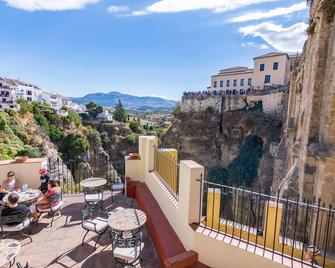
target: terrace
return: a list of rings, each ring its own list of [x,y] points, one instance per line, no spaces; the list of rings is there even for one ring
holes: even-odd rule
[[[305,201],[298,198],[292,200],[287,197],[282,198],[210,182],[204,177],[204,167],[193,161],[187,160],[178,161],[178,151],[174,149],[166,149],[158,148],[158,139],[151,136],[139,136],[139,154],[131,154],[125,158],[125,175],[127,184],[126,193],[128,197],[118,195],[114,204],[110,198],[110,194],[106,194],[105,206],[109,212],[116,206],[129,207],[137,207],[146,214],[147,219],[144,230],[144,246],[142,267],[264,267],[268,268],[283,267],[335,267],[334,254],[335,248],[335,212],[331,206],[327,207],[319,200]],[[84,207],[84,199],[79,186],[72,182],[77,172],[72,172],[68,182],[63,181],[64,199],[65,203],[61,217],[57,218],[52,228],[48,225],[51,220],[47,217],[43,218],[40,224],[33,227],[32,244],[27,239],[22,241],[23,246],[16,260],[24,264],[28,261],[31,267],[94,267],[113,267],[109,236],[105,235],[101,240],[96,251],[92,248],[96,238],[92,233],[83,248],[80,243],[84,232],[81,226],[80,210]],[[39,166],[49,165],[57,174],[59,169],[45,159],[30,159],[14,167],[9,160],[0,167],[0,175],[9,168],[26,177],[32,187],[36,188],[36,175],[30,174],[26,170],[37,170]]]

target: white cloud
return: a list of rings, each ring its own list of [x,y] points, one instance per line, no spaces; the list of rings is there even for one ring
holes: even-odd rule
[[[244,42],[240,44],[242,45],[240,46],[245,47],[253,47],[258,48],[264,50],[271,48],[268,45],[264,44],[257,44],[253,42]]]
[[[1,0],[4,1],[8,5],[15,8],[22,9],[28,11],[46,10],[51,11],[61,11],[68,10],[81,9],[85,7],[86,5],[91,4],[95,4],[99,2],[101,0]]]
[[[129,11],[129,7],[127,6],[116,6],[112,5],[108,7],[107,11],[110,13],[122,13],[127,12]]]
[[[271,10],[265,11],[250,12],[244,15],[239,16],[231,19],[229,22],[243,22],[262,19],[270,18],[280,16],[285,16],[304,10],[308,8],[306,4],[306,2],[301,2],[288,7],[279,7]]]
[[[265,42],[274,48],[280,51],[290,52],[294,52],[301,51],[303,47],[304,43],[307,38],[306,33],[307,24],[303,22],[297,23],[291,26],[286,28],[282,25],[271,22],[265,22],[260,24],[247,26],[239,28],[239,32],[243,33],[245,36],[249,35],[254,37],[258,37],[262,38]]]
[[[142,12],[141,15],[145,15],[151,13],[173,13],[191,11],[206,9],[211,10],[215,12],[223,12],[255,4],[259,4],[261,3],[279,1],[277,0],[218,0],[160,0],[147,7],[145,10],[133,12],[133,15],[140,14],[137,12]]]

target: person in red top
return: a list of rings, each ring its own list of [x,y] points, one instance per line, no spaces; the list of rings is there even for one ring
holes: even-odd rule
[[[53,179],[49,179],[48,184],[48,190],[41,199],[40,199],[35,203],[30,206],[30,211],[32,215],[33,219],[33,221],[37,221],[38,219],[39,214],[38,210],[41,210],[50,208],[57,206],[58,204],[61,200],[61,189],[58,185],[57,181]]]

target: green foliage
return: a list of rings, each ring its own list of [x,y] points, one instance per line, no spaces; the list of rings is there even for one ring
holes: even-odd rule
[[[49,127],[49,136],[51,140],[51,141],[56,142],[60,141],[64,136],[64,134],[61,129],[54,125],[50,124]]]
[[[23,115],[28,114],[26,113],[31,112],[32,108],[30,104],[29,105],[28,101],[22,99],[18,99],[20,100],[17,100],[17,102],[20,106],[20,110],[19,113]]]
[[[92,139],[95,144],[99,144],[101,143],[101,139],[100,134],[96,129],[91,128],[88,133],[87,135],[91,141]]]
[[[254,105],[247,110],[249,111],[263,112],[263,103],[260,99],[259,101],[256,101]]]
[[[261,138],[255,135],[250,135],[246,137],[246,138],[241,148],[239,153],[236,157],[227,167],[228,174],[229,180],[233,185],[239,186],[243,185],[249,187],[252,185],[257,174],[259,163],[263,153],[263,142]]]
[[[19,156],[27,156],[31,158],[36,158],[41,157],[41,153],[38,149],[31,147],[33,146],[25,145],[23,149],[18,151],[16,155]]]
[[[82,117],[79,115],[73,112],[69,112],[69,114],[68,115],[63,117],[62,119],[64,124],[67,124],[74,123],[74,125],[78,127],[79,126],[82,124]],[[87,115],[86,113],[85,115]]]
[[[133,121],[129,124],[129,128],[135,133],[141,133],[141,127],[139,122]]]
[[[80,113],[79,116],[81,117],[82,121],[88,121],[90,118],[88,114],[86,113]]]
[[[27,134],[25,130],[22,126],[14,116],[9,116],[8,124],[10,128],[13,132],[23,143],[27,144],[28,142],[28,138]]]
[[[111,140],[110,139],[107,132],[102,132],[100,135],[101,140],[103,144],[104,145],[108,145],[106,144],[110,143]]]
[[[181,112],[181,106],[179,105],[177,106],[176,106],[174,110],[173,109],[172,113],[176,118]]]
[[[0,112],[0,131],[5,131],[7,126],[7,119],[4,112]]]
[[[117,105],[115,107],[115,111],[114,109],[113,115],[114,119],[119,122],[126,122],[127,116],[126,112],[122,105],[121,100],[119,100]]]
[[[125,142],[130,145],[135,145],[136,141],[136,136],[134,135],[128,134],[125,138]]]
[[[219,167],[217,167],[209,170],[208,174],[208,178],[210,182],[220,184],[226,185],[229,184],[229,180],[228,173],[227,169]]]
[[[89,148],[89,143],[86,137],[80,136],[82,135],[71,134],[63,138],[63,144],[61,148],[61,151],[64,159],[67,160],[82,156],[86,153]]]
[[[94,119],[98,116],[97,115],[103,112],[103,107],[93,102],[89,102],[91,103],[86,104],[86,108],[90,117],[93,119]]]
[[[206,106],[205,113],[211,114],[214,114],[215,111],[213,107],[212,106],[208,106],[207,108]]]

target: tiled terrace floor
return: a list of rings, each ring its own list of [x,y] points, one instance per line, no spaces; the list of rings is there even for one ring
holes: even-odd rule
[[[65,204],[62,212],[62,216],[57,218],[52,227],[47,227],[52,219],[46,217],[42,217],[38,225],[31,225],[33,243],[21,236],[12,235],[8,237],[20,240],[22,247],[20,252],[15,261],[23,264],[29,263],[29,267],[63,267],[67,268],[74,267],[89,267],[100,268],[115,267],[111,252],[110,239],[107,233],[101,238],[95,251],[94,252],[95,234],[91,232],[87,235],[85,245],[81,247],[81,240],[85,232],[82,228],[81,223],[81,210],[84,206],[83,195],[78,195],[74,196],[64,196],[63,200]],[[145,227],[143,229],[143,241],[145,245],[142,253],[143,261],[140,267],[149,268],[157,268],[161,267],[158,257],[150,237]],[[134,201],[124,197],[118,197],[113,206],[109,193],[106,193],[107,198],[104,203],[108,212],[116,206],[128,207],[137,205]]]

